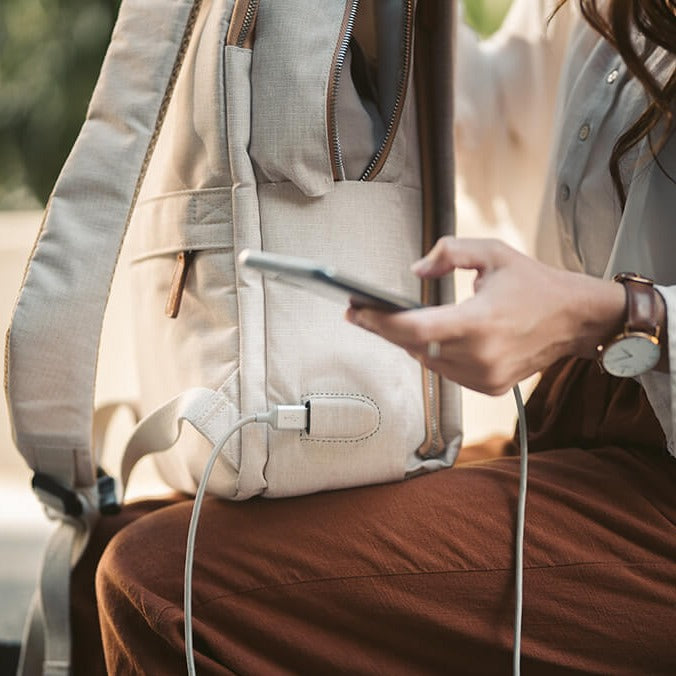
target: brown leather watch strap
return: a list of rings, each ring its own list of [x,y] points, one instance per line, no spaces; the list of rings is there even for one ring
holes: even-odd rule
[[[642,332],[656,336],[659,332],[659,310],[652,281],[647,279],[623,274],[617,276],[616,280],[624,285],[626,294],[626,310],[625,331],[634,332]]]

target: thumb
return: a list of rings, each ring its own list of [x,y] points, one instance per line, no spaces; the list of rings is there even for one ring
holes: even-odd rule
[[[494,239],[458,238],[451,236],[445,236],[438,240],[434,246],[426,256],[415,263],[410,267],[412,272],[422,278],[437,277],[447,274],[456,269],[474,269],[481,275],[487,271],[503,264],[510,250],[504,243]]]

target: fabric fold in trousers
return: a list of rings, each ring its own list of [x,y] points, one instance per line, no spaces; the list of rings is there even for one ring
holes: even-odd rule
[[[506,674],[511,672],[514,601],[514,537],[519,467],[513,444],[506,444],[502,457],[475,461],[403,482],[281,500],[256,499],[239,504],[208,498],[200,520],[194,571],[194,621],[197,670],[201,674]],[[676,674],[676,669],[676,460],[667,453],[663,434],[637,382],[601,375],[595,363],[565,359],[547,370],[527,405],[531,447],[526,526],[522,668],[524,674]],[[74,673],[104,674],[124,674],[184,674],[182,595],[183,567],[191,501],[177,497],[127,505],[119,516],[101,520],[88,552],[73,573]],[[465,455],[478,458],[483,448],[473,447]]]

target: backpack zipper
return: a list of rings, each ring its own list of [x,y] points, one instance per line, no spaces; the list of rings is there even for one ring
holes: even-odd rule
[[[330,155],[333,177],[335,181],[345,180],[345,172],[336,111],[340,82],[359,7],[359,0],[351,0],[347,6],[339,35],[338,46],[335,52],[331,70],[332,75],[329,89],[327,111],[327,120],[329,132]],[[400,121],[407,90],[411,61],[414,9],[414,0],[405,0],[405,20],[403,26],[403,53],[399,80],[397,86],[394,108],[387,123],[385,136],[374,156],[360,178],[363,181],[373,180],[382,169],[391,149]]]
[[[393,111],[388,121],[385,136],[378,150],[361,177],[362,181],[374,180],[383,167],[391,149],[400,122],[407,90],[411,62],[414,10],[414,0],[405,0],[405,18],[402,37],[404,50],[401,65],[400,76],[397,85],[397,91]]]
[[[433,246],[438,236],[435,201],[436,190],[433,157],[433,122],[430,106],[431,83],[429,79],[431,60],[428,35],[424,35],[427,3],[421,3],[419,20],[416,29],[416,57],[415,61],[416,93],[422,187],[422,216],[423,224],[422,253],[426,254]],[[423,367],[422,378],[426,432],[425,439],[416,453],[424,459],[438,457],[444,450],[446,445],[442,435],[440,426],[441,412],[440,404],[441,394],[441,377],[429,369]],[[438,282],[426,278],[422,283],[422,300],[424,305],[433,305],[438,303]]]
[[[330,155],[333,177],[334,181],[345,181],[345,173],[344,164],[338,129],[338,125],[336,112],[340,81],[350,43],[359,6],[359,0],[349,0],[344,16],[339,35],[338,46],[335,52],[331,69],[332,76],[329,89],[327,105],[327,121],[330,139]]]
[[[417,451],[418,456],[426,459],[438,457],[445,450],[445,442],[441,433],[440,424],[441,415],[440,402],[441,380],[440,375],[427,368],[422,368],[423,401],[425,422],[425,439]],[[435,304],[436,289],[431,280],[423,280],[423,304]]]
[[[251,49],[253,45],[253,32],[259,8],[260,0],[236,0],[233,10],[226,38],[226,45],[231,46],[235,46],[240,48]]]
[[[178,317],[182,299],[185,289],[188,272],[195,258],[195,252],[191,250],[178,252],[165,309],[166,316],[172,319]]]

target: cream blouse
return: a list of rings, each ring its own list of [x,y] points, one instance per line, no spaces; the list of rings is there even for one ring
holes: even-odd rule
[[[659,165],[652,157],[647,140],[625,157],[621,165],[628,198],[623,211],[608,171],[609,157],[616,139],[647,106],[643,89],[629,74],[617,52],[580,18],[576,0],[570,0],[548,24],[554,0],[516,0],[501,30],[487,41],[479,41],[461,21],[458,29],[456,128],[459,180],[489,218],[497,201],[504,202],[541,261],[608,279],[619,271],[632,271],[654,278],[666,302],[670,354],[676,354],[676,137],[673,133],[659,153]],[[671,453],[676,455],[674,436],[676,429],[676,359],[670,359],[670,374],[654,372],[639,377],[666,435]],[[660,78],[667,78],[676,66],[674,57],[657,48],[650,57],[649,68]]]

